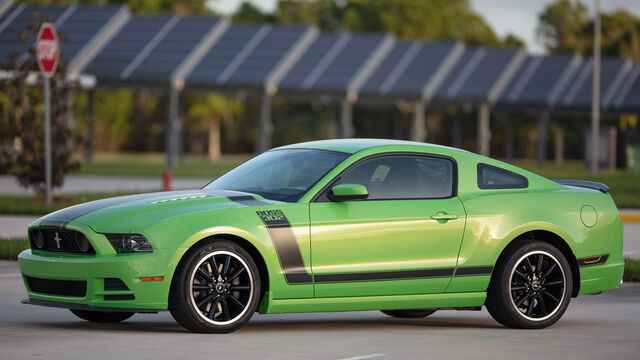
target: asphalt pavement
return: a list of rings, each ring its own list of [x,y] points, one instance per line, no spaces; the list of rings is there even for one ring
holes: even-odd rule
[[[640,351],[640,283],[625,284],[619,289],[595,296],[589,295],[573,299],[565,316],[550,328],[539,330],[516,330],[503,327],[494,321],[486,311],[440,311],[424,319],[394,319],[376,311],[361,312],[255,315],[248,325],[233,334],[217,335],[189,333],[178,325],[166,311],[156,314],[137,314],[120,324],[94,324],[78,319],[67,310],[19,304],[26,295],[16,262],[0,261],[0,359],[9,359],[272,359],[514,359],[637,359]]]

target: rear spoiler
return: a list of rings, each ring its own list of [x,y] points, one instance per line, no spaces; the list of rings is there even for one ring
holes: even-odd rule
[[[559,184],[567,186],[571,186],[587,188],[598,190],[604,193],[610,193],[610,188],[606,185],[601,183],[589,181],[575,180],[552,180]]]

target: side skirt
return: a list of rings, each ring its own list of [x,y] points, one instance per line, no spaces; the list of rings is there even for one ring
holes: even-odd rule
[[[450,308],[475,308],[483,305],[486,297],[486,292],[406,295],[372,296],[336,298],[279,299],[273,299],[270,292],[266,295],[259,313],[329,312],[378,310],[391,309]]]

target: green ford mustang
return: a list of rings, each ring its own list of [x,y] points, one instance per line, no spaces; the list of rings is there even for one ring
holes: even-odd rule
[[[150,193],[100,200],[66,208],[39,219],[29,226],[30,249],[20,253],[19,262],[30,304],[68,308],[82,319],[103,322],[122,321],[136,312],[170,311],[179,324],[194,332],[230,332],[245,324],[255,312],[266,313],[377,310],[394,317],[424,317],[439,309],[479,309],[484,305],[498,322],[514,328],[544,328],[561,318],[572,297],[618,288],[623,274],[622,226],[618,211],[604,184],[578,181],[553,181],[496,160],[453,148],[403,141],[352,139],[320,141],[285,146],[260,154],[199,190]]]

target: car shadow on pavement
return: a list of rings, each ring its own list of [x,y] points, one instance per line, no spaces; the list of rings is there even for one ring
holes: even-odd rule
[[[370,317],[372,318],[345,319],[341,320],[331,319],[270,319],[260,318],[252,320],[238,331],[239,333],[268,331],[272,332],[311,331],[315,332],[344,331],[379,331],[383,332],[406,327],[420,327],[424,329],[461,328],[490,329],[504,328],[490,319],[466,319],[447,317],[424,319],[403,319]],[[187,331],[176,323],[171,321],[147,321],[133,318],[121,323],[109,324],[80,321],[44,322],[31,322],[32,326],[41,328],[87,331],[141,332],[152,333],[186,333]]]

